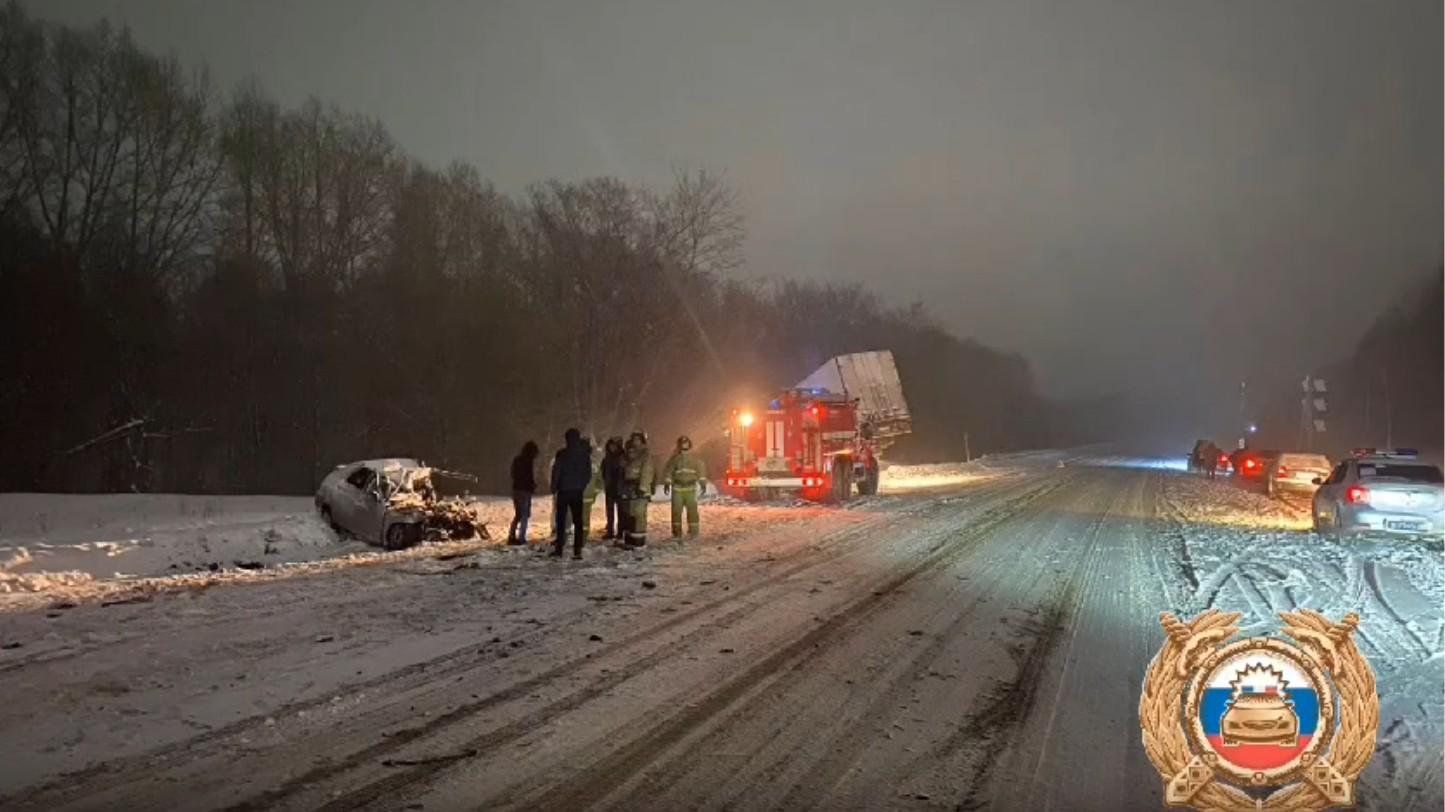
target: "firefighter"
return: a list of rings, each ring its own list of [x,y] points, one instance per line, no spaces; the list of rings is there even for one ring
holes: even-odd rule
[[[625,459],[623,489],[627,519],[625,537],[627,547],[644,547],[647,540],[647,511],[655,485],[654,467],[648,450],[646,435],[639,430],[633,433],[625,445]]]
[[[601,467],[602,453],[596,446],[594,441],[589,441],[589,445],[591,461],[591,478],[583,493],[583,503],[582,514],[583,524],[590,530],[593,511],[598,494],[603,490],[604,486]]]
[[[704,462],[692,453],[692,444],[690,438],[684,435],[677,439],[675,450],[665,465],[662,476],[664,493],[671,495],[671,528],[673,538],[681,538],[684,509],[686,513],[689,537],[696,537],[700,531],[698,496],[706,491]]]

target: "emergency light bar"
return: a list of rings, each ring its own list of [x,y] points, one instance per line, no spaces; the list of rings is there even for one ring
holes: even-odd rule
[[[1356,448],[1351,451],[1352,457],[1373,457],[1407,459],[1416,459],[1418,455],[1418,450],[1410,448],[1382,449],[1367,448]]]

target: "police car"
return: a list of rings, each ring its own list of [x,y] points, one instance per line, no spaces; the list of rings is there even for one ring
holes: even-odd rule
[[[1418,461],[1416,452],[1410,449],[1380,450],[1367,448],[1355,450],[1350,458],[1338,464],[1326,479],[1316,481],[1320,486],[1313,499],[1313,521],[1317,532],[1349,533],[1354,532],[1440,536],[1445,534],[1445,481],[1439,466]]]

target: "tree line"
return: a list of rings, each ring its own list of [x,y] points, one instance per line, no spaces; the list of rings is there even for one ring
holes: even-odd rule
[[[483,488],[504,487],[507,460],[526,437],[551,445],[570,424],[602,437],[643,426],[668,445],[679,432],[716,451],[731,406],[796,381],[834,353],[892,348],[916,416],[916,435],[896,450],[905,459],[961,457],[967,432],[973,453],[1049,443],[1056,420],[1022,359],[955,336],[919,306],[890,308],[862,286],[759,280],[739,274],[745,229],[734,192],[717,173],[680,170],[665,190],[608,178],[539,182],[520,194],[502,194],[464,162],[433,168],[407,155],[378,121],[314,99],[284,108],[253,82],[219,93],[205,71],[138,48],[127,32],[104,23],[79,29],[34,20],[13,0],[0,11],[0,415],[0,489],[306,493],[337,462],[380,455],[406,455],[481,475]]]
[[[1422,455],[1438,462],[1445,443],[1445,330],[1445,269],[1438,267],[1403,294],[1396,303],[1376,318],[1348,354],[1310,373],[1324,380],[1329,391],[1322,396],[1327,410],[1316,415],[1325,421],[1326,430],[1314,436],[1315,449],[1336,458],[1346,456],[1355,447],[1415,447]],[[1307,440],[1303,426],[1301,381],[1281,387],[1267,405],[1266,419],[1272,428],[1265,440],[1286,447],[1298,447]]]

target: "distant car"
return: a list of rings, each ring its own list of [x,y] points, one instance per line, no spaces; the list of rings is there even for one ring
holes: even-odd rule
[[[1413,453],[1406,450],[1382,452],[1364,448],[1354,456],[1338,464],[1327,478],[1321,480],[1313,500],[1313,520],[1316,531],[1340,533],[1365,532],[1406,535],[1445,536],[1445,480],[1438,466],[1418,461]]]
[[[1286,452],[1271,460],[1265,468],[1263,479],[1266,493],[1273,495],[1281,491],[1293,491],[1314,492],[1319,486],[1315,484],[1316,480],[1322,481],[1328,477],[1332,470],[1332,466],[1328,458],[1323,455],[1299,452]]]
[[[1231,458],[1234,475],[1246,484],[1257,485],[1263,482],[1265,473],[1270,465],[1281,453],[1276,450],[1264,450],[1242,449],[1235,452]]]
[[[1216,473],[1222,475],[1231,473],[1232,462],[1230,455],[1224,451],[1220,451],[1216,467]]]
[[[417,460],[406,458],[388,458],[354,462],[338,466],[324,478],[315,497],[315,504],[322,517],[333,529],[350,534],[368,543],[379,544],[387,549],[401,549],[420,542],[425,536],[425,513],[415,509],[395,509],[391,498],[400,491],[411,487],[411,472],[425,469]]]

